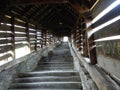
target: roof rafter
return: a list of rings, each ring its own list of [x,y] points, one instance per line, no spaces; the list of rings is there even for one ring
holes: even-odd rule
[[[9,6],[13,6],[22,5],[27,5],[40,4],[50,4],[63,3],[67,3],[69,1],[67,0],[2,0],[2,2],[4,2],[0,4],[4,4],[3,3],[6,4]]]
[[[32,18],[34,18],[34,20],[38,20],[38,17],[42,15],[43,15],[43,14],[49,7],[50,6],[47,5],[43,6],[35,15],[34,14]]]
[[[49,24],[51,20],[54,20],[52,19],[56,17],[54,12],[52,13],[43,21],[41,22],[44,26],[46,24],[47,26],[48,22]]]
[[[46,11],[40,19],[40,22],[44,20],[54,9],[54,7],[53,7],[50,9],[46,10]]]

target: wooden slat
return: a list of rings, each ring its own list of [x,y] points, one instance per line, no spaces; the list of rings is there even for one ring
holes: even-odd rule
[[[25,29],[23,28],[19,28],[15,27],[15,31],[24,32],[25,32]]]
[[[36,31],[33,31],[29,30],[30,33],[34,33],[34,35]]]
[[[0,44],[4,44],[11,43],[11,40],[6,40],[8,39],[4,40],[0,40]]]
[[[0,38],[2,38],[11,37],[11,33],[0,33]]]
[[[29,32],[29,35],[34,35],[35,37],[36,33],[35,32],[33,33],[34,32]]]
[[[106,37],[115,36],[120,34],[120,20],[112,24],[111,25],[104,28],[97,32],[95,32],[95,33],[94,36],[95,34],[95,39],[98,39]]]
[[[24,41],[28,39],[26,38],[19,38],[15,39],[15,41]]]
[[[35,38],[35,35],[29,35],[30,38]]]
[[[12,46],[3,46],[5,47],[0,47],[0,53],[4,53],[11,50]]]
[[[35,47],[35,44],[33,43],[29,44],[32,46],[30,47]]]
[[[30,41],[33,40],[37,39],[35,38],[30,38]]]
[[[11,54],[7,54],[5,55],[0,57],[0,60],[2,60],[6,59],[10,57],[12,57],[12,55]]]
[[[19,19],[15,18],[15,25],[25,26],[25,22]]]
[[[26,44],[21,42],[22,43],[19,43],[15,44],[16,48],[18,47],[22,47],[28,45],[26,42]]]
[[[0,30],[9,31],[10,31],[10,28],[12,27],[5,25],[1,25],[0,28]]]
[[[16,44],[15,47],[16,45],[15,49],[20,48],[26,46],[28,46],[28,44]]]
[[[31,40],[33,41],[30,41],[30,45],[32,43],[35,44],[36,43],[35,40]],[[33,43],[33,42],[34,42],[35,43]]]
[[[26,37],[26,34],[15,34],[15,37]]]
[[[6,23],[10,23],[11,19],[11,16],[10,18],[6,17],[5,16],[2,22]]]

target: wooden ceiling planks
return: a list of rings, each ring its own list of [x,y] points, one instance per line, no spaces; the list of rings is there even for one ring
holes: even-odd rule
[[[59,32],[57,29],[60,28],[62,28],[62,30],[73,28],[76,26],[77,19],[81,18],[82,17],[86,19],[86,21],[88,21],[87,18],[91,16],[90,13],[90,9],[96,0],[64,0],[7,0],[3,2],[1,0],[0,2],[1,2],[8,5],[6,6],[10,6],[11,9],[6,13],[9,15],[13,15],[17,18],[19,18],[27,22],[33,22],[33,24],[37,25],[41,24],[45,29],[45,27],[49,29],[55,29]],[[62,24],[59,23],[61,22]]]
[[[30,5],[43,4],[51,4],[64,3],[68,3],[68,0],[1,0],[2,3],[0,4],[5,4],[6,2],[8,6],[12,6],[23,5]]]

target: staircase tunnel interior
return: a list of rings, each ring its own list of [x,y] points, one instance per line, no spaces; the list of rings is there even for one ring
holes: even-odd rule
[[[120,0],[0,0],[0,90],[120,90],[120,34]]]

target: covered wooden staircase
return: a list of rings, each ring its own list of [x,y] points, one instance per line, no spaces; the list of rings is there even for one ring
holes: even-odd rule
[[[38,65],[35,70],[31,72],[23,73],[19,74],[19,77],[15,79],[11,86],[10,86],[9,90],[82,90],[82,85],[79,73],[78,71],[74,69],[73,58],[71,55],[70,50],[68,46],[68,43],[62,43],[62,44],[56,47],[53,51],[49,53],[48,57],[45,57],[40,60],[38,64]]]

